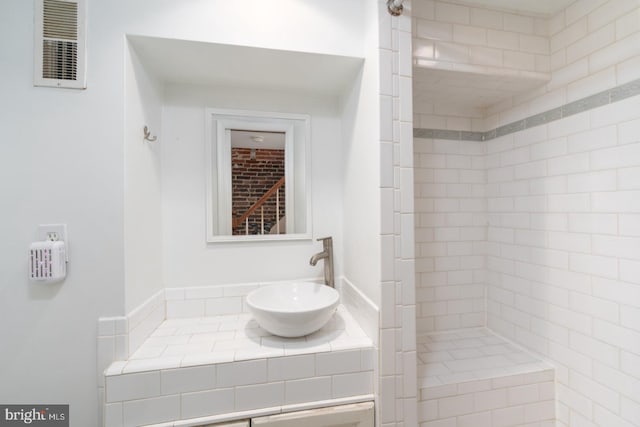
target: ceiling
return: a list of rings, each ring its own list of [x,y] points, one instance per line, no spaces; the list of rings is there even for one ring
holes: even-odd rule
[[[564,9],[576,0],[456,0],[450,2],[474,6],[485,7],[491,9],[498,9],[546,16],[550,16]]]

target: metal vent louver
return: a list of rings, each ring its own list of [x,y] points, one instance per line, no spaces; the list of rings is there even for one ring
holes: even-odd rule
[[[86,0],[36,0],[36,56],[35,85],[71,88],[85,88],[84,65],[85,48],[84,35],[84,4]]]

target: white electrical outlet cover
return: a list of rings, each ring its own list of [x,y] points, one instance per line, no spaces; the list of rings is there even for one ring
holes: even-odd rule
[[[68,257],[69,250],[68,252],[69,244],[67,234],[67,224],[42,224],[38,226],[38,232],[37,239],[40,241],[46,241],[53,240],[62,241],[66,243],[66,247],[65,256],[67,263],[69,256]],[[52,239],[51,236],[56,236]]]

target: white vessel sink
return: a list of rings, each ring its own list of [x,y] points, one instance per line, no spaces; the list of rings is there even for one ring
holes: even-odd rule
[[[335,289],[328,286],[309,282],[295,282],[265,286],[250,292],[246,299],[248,307],[258,324],[267,331],[275,335],[283,337],[301,337],[315,332],[327,323],[334,313],[339,303],[339,294]]]

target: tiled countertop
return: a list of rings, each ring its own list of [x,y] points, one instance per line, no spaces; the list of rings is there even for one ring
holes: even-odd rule
[[[339,306],[331,321],[316,333],[297,339],[276,337],[262,330],[249,314],[241,314],[164,320],[128,360],[111,363],[105,372],[104,414],[106,427],[122,427],[148,425],[161,426],[194,426],[318,407],[372,400],[374,379],[375,351],[371,341],[343,306]]]
[[[272,335],[260,328],[250,314],[240,314],[206,317],[165,320],[127,361],[116,361],[105,372],[106,376],[155,370],[239,361],[372,347],[371,341],[343,306],[339,306],[333,318],[320,330],[303,338],[283,338]]]

